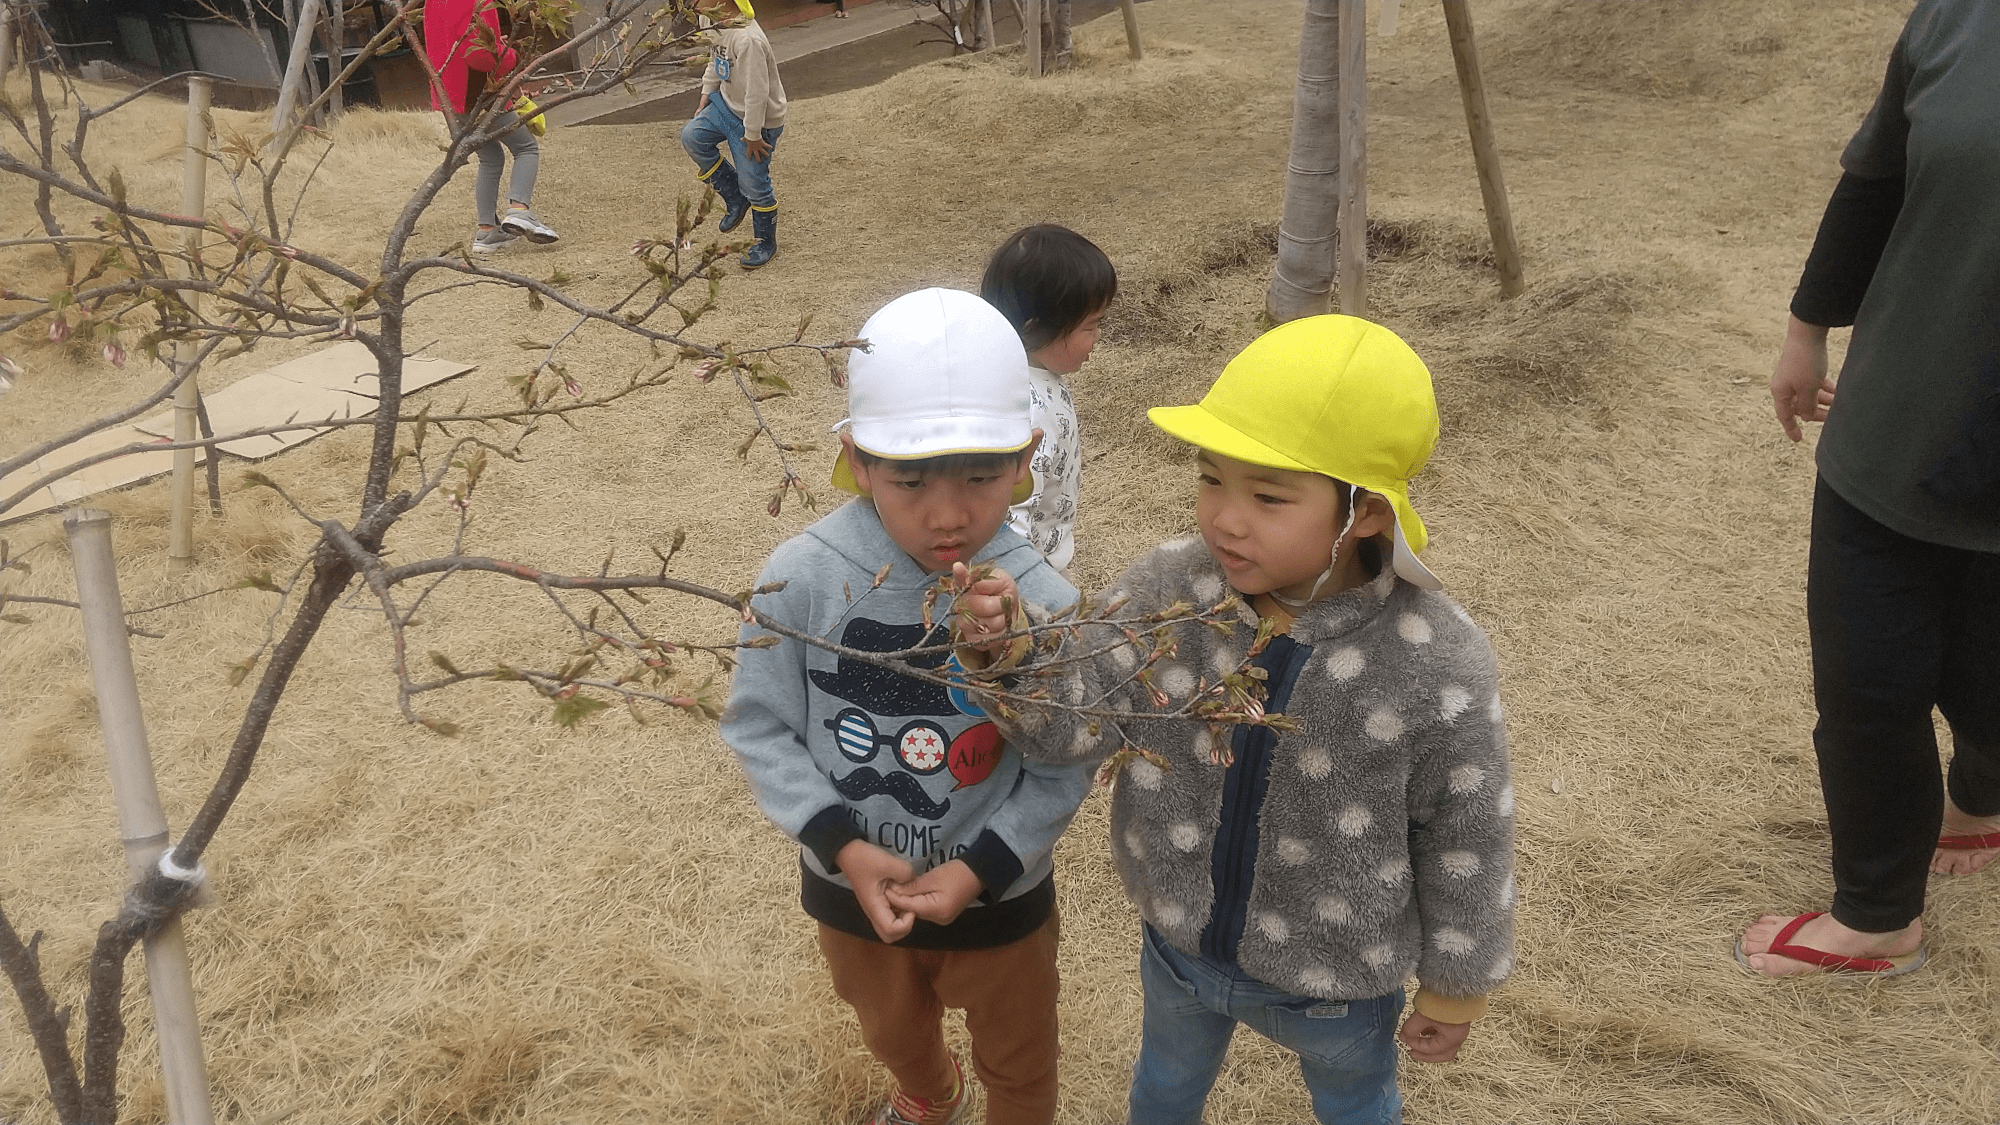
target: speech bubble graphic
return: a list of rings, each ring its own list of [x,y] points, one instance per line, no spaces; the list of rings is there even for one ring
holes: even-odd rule
[[[952,791],[975,785],[985,780],[998,764],[1004,747],[1004,742],[995,724],[987,721],[967,729],[953,740],[947,758],[947,767],[957,782]]]

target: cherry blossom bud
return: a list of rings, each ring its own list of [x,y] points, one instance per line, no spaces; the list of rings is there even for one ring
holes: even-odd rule
[[[63,318],[57,317],[52,321],[48,330],[48,337],[51,342],[61,343],[67,340],[71,334],[71,327]]]
[[[694,370],[694,375],[699,382],[706,383],[712,382],[720,365],[720,360],[714,359],[708,359],[697,365]]]
[[[565,375],[563,378],[565,388],[572,397],[581,398],[583,393],[583,387],[573,379]]]
[[[104,359],[109,362],[115,367],[121,369],[125,366],[127,359],[127,351],[114,340],[105,342],[102,351]]]

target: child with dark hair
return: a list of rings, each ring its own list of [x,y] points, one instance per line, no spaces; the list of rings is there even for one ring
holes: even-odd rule
[[[1088,239],[1060,225],[1042,224],[1024,228],[1008,238],[990,257],[981,283],[981,296],[1004,315],[1020,335],[1030,361],[1030,417],[1045,437],[1032,462],[1035,489],[1028,499],[1011,510],[1008,524],[1030,541],[1058,571],[1066,571],[1075,551],[1073,532],[1081,469],[1080,438],[1073,398],[1065,377],[1079,370],[1097,342],[1103,313],[1117,293],[1117,274],[1108,257]]]

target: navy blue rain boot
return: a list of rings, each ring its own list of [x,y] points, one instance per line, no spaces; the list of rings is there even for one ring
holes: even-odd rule
[[[707,181],[726,205],[726,210],[717,225],[718,232],[727,233],[738,227],[751,206],[742,191],[734,167],[725,159],[718,162]]]
[[[751,215],[753,229],[759,241],[742,256],[741,264],[744,269],[755,269],[765,264],[773,258],[777,250],[775,238],[775,206],[771,209],[752,208]]]

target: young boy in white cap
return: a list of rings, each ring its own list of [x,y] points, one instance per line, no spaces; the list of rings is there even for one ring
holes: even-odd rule
[[[1421,985],[1400,1039],[1420,1061],[1449,1061],[1512,963],[1512,798],[1492,648],[1416,556],[1427,539],[1407,492],[1435,445],[1438,422],[1428,371],[1392,331],[1356,318],[1323,315],[1278,326],[1236,356],[1199,405],[1150,410],[1154,423],[1197,447],[1199,537],[1168,542],[1136,561],[1099,602],[1128,599],[1121,616],[1159,612],[1176,603],[1214,608],[1233,592],[1244,608],[1225,637],[1194,623],[1173,630],[1174,650],[1143,677],[1168,700],[1162,709],[1114,629],[1088,626],[1066,640],[1048,674],[1050,695],[1134,710],[1181,709],[1250,659],[1264,673],[1265,709],[1291,720],[1283,729],[1245,723],[1216,734],[1200,720],[1093,724],[1069,712],[1025,706],[1007,732],[1032,759],[1091,761],[1136,744],[1165,762],[1132,758],[1116,781],[1110,841],[1121,878],[1142,919],[1143,1031],[1130,1094],[1130,1125],[1196,1125],[1238,1021],[1295,1051],[1319,1122],[1401,1121],[1395,1028],[1413,972]],[[1004,631],[1000,600],[1015,592],[998,574],[963,595],[968,640]],[[1276,632],[1259,652],[1260,618]]]
[[[963,693],[780,635],[770,648],[743,647],[721,733],[736,752],[762,811],[801,846],[802,906],[813,919],[835,990],[856,1011],[865,1045],[892,1073],[899,1088],[871,1119],[877,1125],[937,1125],[961,1121],[968,1102],[962,1070],[945,1046],[940,1019],[946,1006],[965,1009],[975,1071],[987,1089],[989,1125],[1049,1125],[1056,1107],[1056,932],[1052,849],[1090,787],[1088,768],[1028,762]],[[949,590],[928,608],[925,600],[957,564],[1005,567],[1037,604],[1068,606],[1077,595],[1026,539],[1004,526],[1009,507],[1031,488],[1029,460],[1042,434],[1029,425],[1027,358],[1016,331],[998,311],[970,293],[932,288],[900,297],[873,315],[858,334],[872,345],[849,359],[849,416],[832,480],[857,496],[775,550],[758,581],[784,587],[753,598],[754,608],[793,630],[866,653],[937,647],[911,665],[940,667],[953,608]],[[754,623],[744,625],[743,642],[774,635]]]

